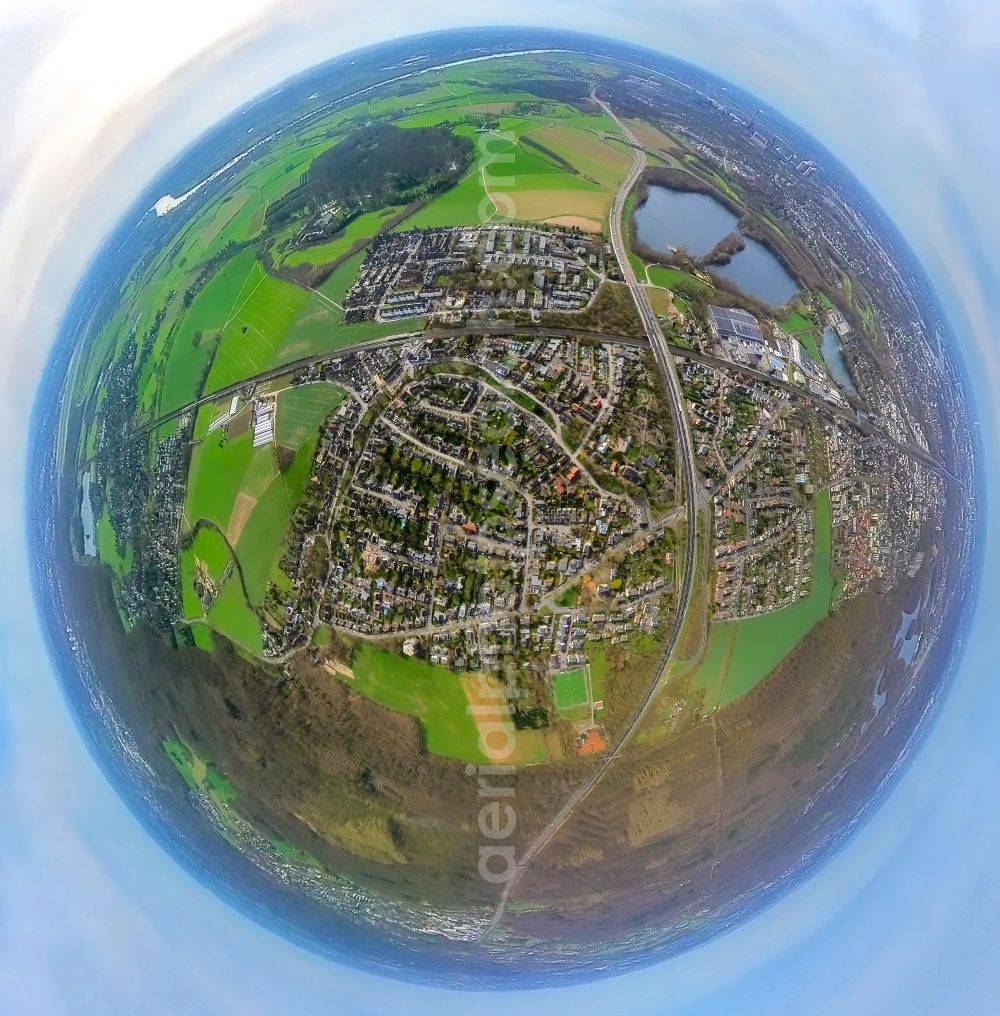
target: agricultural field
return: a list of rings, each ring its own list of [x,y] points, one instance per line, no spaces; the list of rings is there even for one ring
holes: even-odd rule
[[[159,395],[148,400],[158,413],[170,412],[197,398],[212,361],[220,336],[239,304],[248,279],[258,271],[256,257],[252,251],[244,251],[229,260],[226,264],[195,297],[190,307],[178,324],[174,335],[152,374],[153,391]]]
[[[346,394],[343,389],[329,384],[310,384],[289,388],[279,393],[278,419],[276,438],[278,444],[294,450],[302,446],[324,421],[342,402]]]
[[[238,576],[234,575],[227,582],[209,610],[207,620],[210,626],[238,646],[258,657],[263,651],[263,642],[259,618],[249,605],[241,587]]]
[[[222,327],[217,349],[206,384],[206,391],[212,392],[262,372],[278,363],[278,353],[290,327],[310,298],[308,290],[266,273],[260,262],[254,262]]]
[[[537,221],[578,227],[593,232],[600,232],[609,212],[614,191],[629,167],[629,157],[618,147],[602,139],[599,129],[617,132],[617,127],[600,116],[586,117],[570,111],[554,122],[550,114],[536,117],[501,117],[495,135],[479,141],[477,165],[459,184],[427,205],[397,229],[455,226],[489,221],[495,218],[518,221]],[[428,113],[401,123],[421,127],[429,122]],[[446,110],[433,115],[438,123],[447,121]]]
[[[737,621],[712,623],[705,652],[692,677],[694,689],[705,693],[705,709],[713,709],[734,702],[749,692],[771,673],[817,623],[829,614],[833,601],[834,579],[831,567],[831,505],[829,492],[824,491],[817,495],[815,503],[815,536],[812,581],[809,595],[794,605],[757,617]]]
[[[192,585],[200,562],[214,582],[222,578],[234,553],[240,572],[230,577],[208,611],[207,622],[251,652],[261,652],[260,625],[255,610],[262,608],[269,583],[288,584],[278,567],[290,516],[306,486],[322,421],[343,401],[343,390],[321,383],[279,392],[276,437],[279,446],[295,453],[282,471],[274,445],[253,449],[251,432],[247,427],[235,437],[218,430],[197,444],[192,457],[185,515],[189,529],[199,528],[192,548],[181,553],[182,596],[186,618],[200,618],[203,613]],[[230,423],[231,432],[240,429]]]

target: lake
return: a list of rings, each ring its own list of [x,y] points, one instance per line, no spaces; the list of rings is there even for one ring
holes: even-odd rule
[[[855,395],[858,394],[854,386],[844,360],[839,340],[832,327],[826,326],[823,331],[821,349],[825,361],[831,373],[843,390]]]
[[[915,635],[913,631],[914,624],[920,613],[923,606],[923,600],[912,612],[903,612],[902,619],[894,640],[894,645],[898,654],[898,658],[904,661],[907,665],[911,664],[919,644],[919,635]]]
[[[705,256],[722,238],[737,230],[738,217],[710,195],[653,185],[649,187],[647,200],[635,212],[636,237],[643,245],[665,256],[671,256],[673,247],[683,247],[693,257]],[[732,259],[729,265],[712,267],[712,271],[729,280],[744,292],[772,306],[780,306],[792,298],[800,288],[781,263],[767,247],[755,240],[746,238],[746,248]]]
[[[80,519],[83,531],[84,547],[84,555],[93,557],[97,555],[95,522],[90,493],[91,473],[88,469],[83,475],[82,484],[82,495],[80,511]]]
[[[649,186],[647,200],[636,211],[636,233],[641,243],[655,251],[669,255],[672,247],[684,247],[692,257],[704,256],[724,237],[736,230],[739,218],[709,195],[694,192],[678,191],[660,186]]]
[[[711,269],[737,285],[742,291],[775,307],[785,304],[797,294],[800,288],[783,266],[767,247],[755,240],[746,237],[746,246],[728,265],[715,267]]]

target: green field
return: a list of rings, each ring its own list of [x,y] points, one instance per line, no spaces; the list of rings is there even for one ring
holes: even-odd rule
[[[272,847],[286,859],[300,865],[316,868],[323,868],[322,864],[314,855],[295,846],[286,840],[279,838],[272,838],[270,842]]]
[[[478,726],[468,711],[469,703],[460,676],[445,668],[377,649],[366,643],[359,647],[352,663],[354,679],[343,679],[349,687],[389,708],[419,719],[428,750],[442,756],[478,763],[490,761],[480,749]]]
[[[221,579],[232,558],[229,547],[222,535],[216,529],[209,527],[204,527],[199,530],[193,544],[193,550],[198,560],[202,562],[213,580],[217,581]]]
[[[234,504],[252,459],[271,454],[270,449],[252,449],[252,433],[248,430],[237,438],[228,439],[217,431],[194,449],[190,467],[186,506],[187,521],[191,528],[202,519],[212,521],[224,532],[228,532]]]
[[[260,623],[257,616],[246,602],[238,577],[234,575],[229,579],[209,611],[208,620],[212,627],[238,645],[258,656],[263,652],[263,644]]]
[[[375,235],[391,217],[403,210],[400,206],[391,206],[384,209],[367,213],[353,220],[333,239],[325,243],[291,251],[284,255],[281,260],[282,265],[291,267],[302,264],[322,265],[332,262],[348,253],[355,243],[366,240]]]
[[[196,296],[190,308],[183,316],[165,359],[154,376],[160,392],[158,407],[160,413],[167,413],[195,399],[211,362],[221,331],[238,305],[248,279],[257,269],[256,255],[251,251],[245,251],[230,259],[225,265]]]
[[[98,517],[96,525],[96,539],[99,559],[104,563],[109,565],[117,575],[124,575],[131,570],[134,557],[134,548],[128,545],[120,553],[114,531],[108,514],[106,510]]]
[[[813,570],[810,593],[804,600],[778,611],[745,620],[712,624],[706,649],[693,676],[694,689],[705,692],[705,707],[711,709],[736,701],[755,687],[780,664],[810,630],[830,612],[834,587],[831,565],[831,505],[829,492],[824,491],[816,496]]]
[[[248,593],[252,604],[258,606],[263,603],[268,583],[272,578],[283,547],[290,516],[304,489],[315,449],[316,441],[314,437],[300,447],[290,468],[284,473],[274,477],[252,510],[236,546],[237,555],[241,563]]]
[[[208,393],[260,373],[280,362],[278,355],[290,326],[310,299],[310,294],[306,289],[270,275],[259,262],[254,264],[227,319],[206,386]]]
[[[455,186],[429,203],[398,227],[399,231],[432,227],[460,226],[487,221],[495,212],[495,205],[486,195],[481,170],[476,168]]]
[[[817,331],[818,327],[813,320],[796,310],[779,323],[784,331],[797,338],[813,361],[819,365],[824,363],[817,339]]]
[[[627,171],[630,160],[626,154],[600,137],[598,130],[607,128],[603,117],[588,117],[566,111],[556,124],[550,116],[499,118],[499,133],[479,137],[480,157],[474,169],[457,185],[425,206],[397,229],[471,225],[493,221],[552,221],[573,219],[576,224],[599,231],[610,208],[613,193]],[[427,115],[401,121],[401,126],[426,126]],[[528,136],[539,148],[522,140]]]
[[[590,701],[586,669],[581,667],[555,675],[552,679],[553,696],[556,708],[560,712],[575,710],[584,705],[589,706]]]
[[[215,642],[213,632],[209,625],[199,622],[195,622],[190,626],[196,647],[202,650],[210,653],[215,650]]]
[[[201,758],[186,742],[179,738],[172,738],[163,742],[163,749],[175,766],[189,788],[205,791],[213,798],[215,803],[228,806],[232,803],[236,795],[231,783],[213,766]]]
[[[591,651],[589,657],[592,699],[595,706],[595,715],[599,716],[603,714],[605,708],[606,692],[609,669],[607,658],[602,648],[598,647],[596,651]],[[602,703],[601,708],[596,708],[597,703]]]
[[[297,386],[280,392],[278,405],[276,439],[279,444],[292,449],[298,449],[322,424],[330,413],[340,405],[346,394],[341,388],[328,384],[322,383]]]
[[[179,567],[182,597],[182,607],[184,618],[190,620],[201,618],[203,614],[203,606],[195,590],[195,580],[197,560],[193,545],[181,549],[179,561]]]
[[[249,597],[249,606],[235,577],[231,578],[209,612],[208,621],[215,629],[252,651],[259,652],[259,622],[250,607],[261,607],[270,581],[287,586],[289,581],[278,569],[289,519],[307,484],[318,437],[318,425],[343,398],[343,390],[324,384],[292,389],[279,395],[279,441],[296,453],[285,472],[279,470],[273,445],[254,449],[250,430],[232,439],[215,432],[195,448],[190,468],[186,515],[190,528],[205,520],[215,524],[228,541],[212,528],[202,527],[194,545],[195,556],[203,561],[214,579],[220,579],[229,556],[228,545],[233,544]],[[195,562],[182,556],[181,573],[186,617],[201,617],[192,585]],[[287,421],[282,425],[281,400],[290,398]],[[209,547],[210,558],[202,554],[202,545]]]
[[[707,295],[713,292],[714,288],[708,283],[680,269],[658,265],[650,265],[648,269],[648,277],[652,284],[682,293],[703,294]]]

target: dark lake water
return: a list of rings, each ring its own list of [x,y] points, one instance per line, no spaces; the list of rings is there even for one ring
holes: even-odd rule
[[[642,244],[668,257],[672,247],[683,247],[694,257],[706,255],[718,241],[736,230],[738,217],[709,195],[672,189],[654,185],[649,188],[648,198],[635,214],[637,237]],[[746,293],[774,306],[782,305],[798,292],[797,284],[766,246],[747,237],[745,250],[735,256],[729,265],[711,269],[735,284]]]
[[[671,254],[671,247],[684,247],[691,256],[697,257],[706,255],[718,241],[735,230],[739,218],[709,195],[692,192],[682,192],[659,186],[650,186],[646,202],[636,211],[636,227],[638,239],[647,247],[664,254]]]
[[[853,394],[857,394],[844,361],[839,341],[832,327],[828,326],[823,330],[821,349],[825,361],[831,373],[842,389]]]
[[[763,244],[747,237],[745,249],[734,257],[730,264],[714,268],[718,274],[730,280],[746,293],[759,299],[772,306],[779,306],[787,302],[799,291],[799,287],[775,256]]]

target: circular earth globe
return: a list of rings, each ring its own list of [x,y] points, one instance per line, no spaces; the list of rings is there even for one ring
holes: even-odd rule
[[[308,948],[396,976],[470,986],[532,984],[600,976],[684,950],[758,911],[824,861],[878,801],[945,687],[974,582],[974,449],[959,359],[928,282],[904,240],[844,166],[775,111],[706,73],[646,50],[566,33],[469,31],[395,42],[313,69],[235,113],[192,146],[153,183],[95,259],[68,312],[39,396],[33,520],[38,598],[62,681],[93,751],[150,832],[223,897]]]

